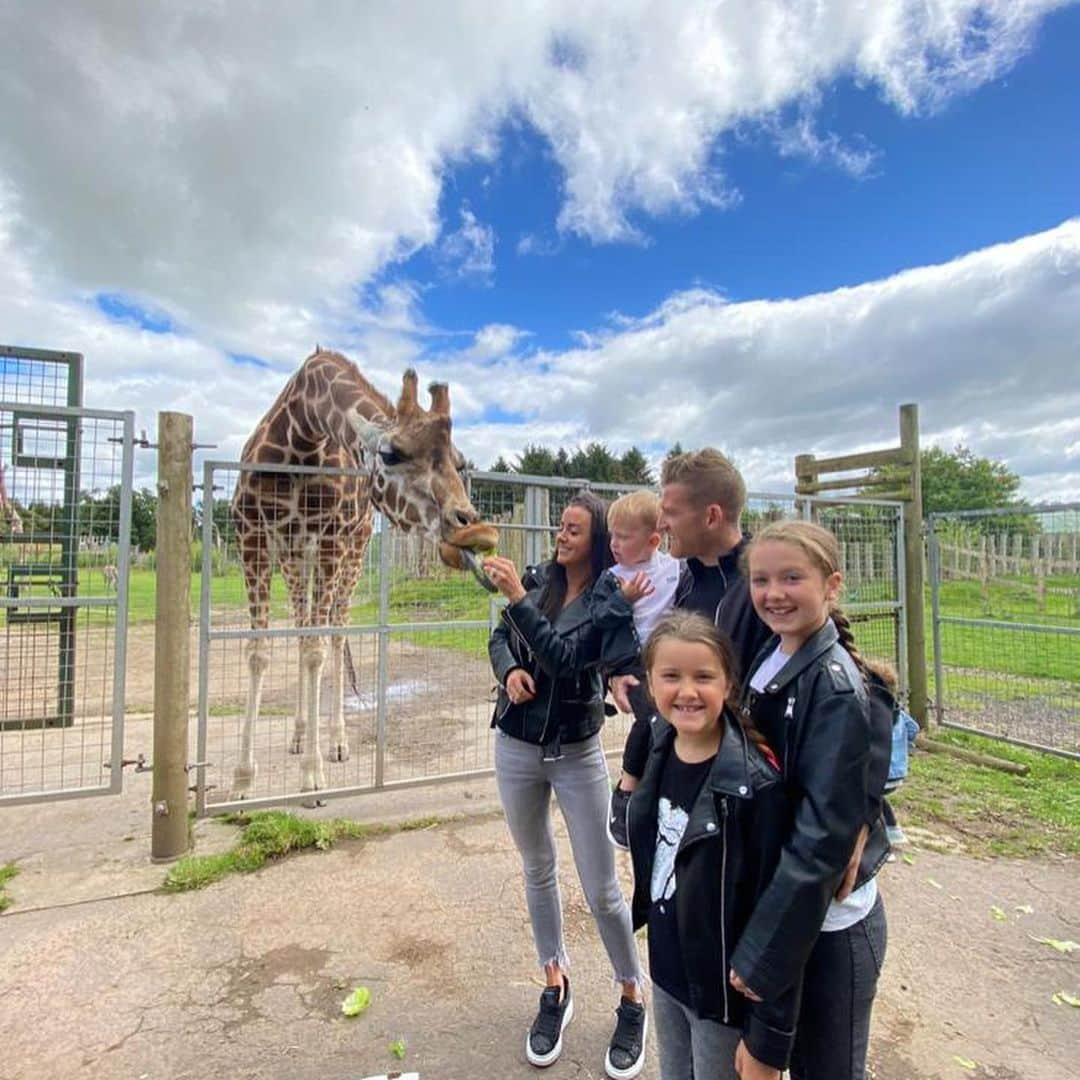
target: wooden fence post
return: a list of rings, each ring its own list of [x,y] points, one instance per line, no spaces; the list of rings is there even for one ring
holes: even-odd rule
[[[192,516],[192,416],[164,411],[159,414],[154,701],[153,776],[151,858],[154,862],[173,861],[188,850],[188,723],[190,703],[189,664],[189,635],[191,568],[190,540]]]

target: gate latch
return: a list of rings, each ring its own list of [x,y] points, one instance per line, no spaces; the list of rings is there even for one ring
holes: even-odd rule
[[[136,773],[152,772],[152,763],[148,762],[144,753],[140,752],[134,759],[122,759],[120,763],[120,768],[123,769],[131,766],[135,766],[134,771]],[[103,767],[107,769],[113,768],[111,762],[107,761],[103,763]]]

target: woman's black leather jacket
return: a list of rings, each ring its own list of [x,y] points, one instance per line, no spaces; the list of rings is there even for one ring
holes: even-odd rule
[[[831,619],[801,647],[758,695],[747,685],[741,706],[753,717],[762,709],[781,710],[783,745],[774,745],[793,807],[792,829],[769,887],[758,902],[731,960],[735,969],[749,987],[768,1001],[796,984],[820,930],[831,899],[837,891],[863,824],[871,826],[856,880],[856,888],[874,876],[888,855],[889,846],[881,809],[891,747],[891,718],[887,709],[873,708],[863,675],[841,643]],[[775,638],[764,646],[754,666],[771,653],[779,640]]]
[[[603,725],[605,686],[599,665],[602,635],[591,618],[587,592],[566,605],[552,622],[537,607],[541,588],[534,588],[521,600],[507,606],[489,641],[489,656],[499,687],[492,724],[511,736],[544,748],[545,757],[558,757],[560,744],[581,741],[597,733]],[[531,701],[516,705],[509,700],[505,687],[507,675],[515,668],[522,668],[534,678],[537,694]]]

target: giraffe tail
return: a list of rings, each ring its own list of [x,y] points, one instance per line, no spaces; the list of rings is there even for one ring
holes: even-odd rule
[[[358,700],[360,695],[359,682],[357,673],[352,655],[348,638],[347,636],[344,645],[343,655],[345,671],[353,694]]]

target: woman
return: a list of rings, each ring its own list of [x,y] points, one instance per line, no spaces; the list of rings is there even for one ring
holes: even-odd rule
[[[602,636],[590,619],[588,592],[611,561],[604,503],[586,491],[572,498],[563,513],[554,555],[539,587],[527,592],[512,561],[494,556],[484,561],[485,572],[509,602],[488,646],[500,690],[493,723],[496,728],[495,767],[498,789],[510,831],[522,859],[528,908],[538,957],[547,979],[539,1010],[526,1038],[526,1058],[537,1067],[552,1065],[562,1052],[562,1034],[574,1012],[563,933],[550,805],[553,790],[567,826],[579,879],[622,992],[616,1028],[605,1057],[607,1076],[620,1080],[638,1076],[644,1064],[646,1015],[641,993],[642,975],[628,908],[616,878],[613,853],[605,832],[610,780],[598,733],[604,722],[604,685],[598,667]]]

